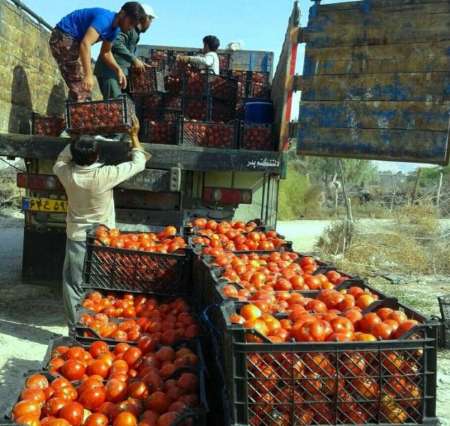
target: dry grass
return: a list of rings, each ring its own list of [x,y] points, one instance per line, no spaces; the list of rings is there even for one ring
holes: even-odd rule
[[[439,225],[438,216],[432,208],[421,206],[411,206],[398,211],[396,219],[391,224],[372,232],[364,232],[358,224],[346,230],[344,222],[338,222],[331,226],[319,240],[317,248],[323,258],[333,258],[338,267],[365,276],[375,273],[386,274],[443,274],[450,273],[450,243],[441,230]]]

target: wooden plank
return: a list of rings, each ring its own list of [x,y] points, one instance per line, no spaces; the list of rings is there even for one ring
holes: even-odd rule
[[[302,93],[302,101],[308,101],[329,100],[333,101],[342,100],[392,101],[420,101],[437,102],[450,100],[450,73],[405,73],[383,74],[366,74],[351,76],[346,75],[340,76],[321,76],[304,78]]]
[[[259,172],[263,171],[267,173],[279,174],[282,169],[285,160],[281,152],[261,151],[232,150],[162,145],[142,144],[152,154],[152,158],[147,163],[147,168],[164,168],[179,167],[185,170],[201,171],[220,170]],[[52,160],[56,158],[68,142],[68,139],[5,133],[0,133],[0,155],[23,158]],[[100,142],[101,156],[102,160],[109,165],[128,160],[129,145],[115,142]]]
[[[386,13],[377,17],[372,16],[364,20],[355,19],[352,23],[334,25],[321,23],[317,18],[311,18],[308,26],[304,31],[304,38],[310,47],[320,47],[369,45],[431,41],[435,42],[450,39],[450,13],[429,14],[411,13],[407,16],[397,13]]]
[[[274,110],[274,121],[275,133],[277,137],[280,151],[287,151],[289,144],[289,122],[291,118],[293,87],[293,80],[295,73],[298,45],[300,10],[298,6],[298,1],[295,1],[292,12],[289,19],[288,26],[277,67],[272,83],[271,98],[273,102]]]
[[[346,47],[320,48],[306,48],[303,73],[304,76],[319,75],[331,75],[369,73],[390,73],[405,72],[409,73],[426,72],[447,72],[450,68],[450,40],[431,44],[421,43],[416,43],[396,45],[381,45]]]
[[[440,164],[445,166],[448,162],[447,132],[435,132],[411,130],[410,131],[396,130],[338,129],[308,127],[299,129],[297,151],[299,155],[323,156],[366,159]]]
[[[351,128],[374,129],[394,129],[442,131],[447,131],[450,115],[450,101],[442,103],[408,102],[364,102],[360,101],[336,102],[305,102],[301,104],[299,117],[301,125],[307,127],[330,128]]]
[[[396,3],[390,7],[374,8],[367,2],[354,2],[355,8],[349,9],[340,9],[332,7],[316,10],[310,17],[310,23],[321,28],[332,27],[336,27],[337,25],[356,24],[364,22],[366,24],[379,24],[381,19],[385,18],[387,14],[392,18],[394,15],[397,19],[414,21],[419,16],[441,14],[450,13],[450,5],[447,1],[436,3],[427,3],[400,5]]]
[[[371,10],[393,8],[417,6],[418,8],[424,4],[429,4],[438,5],[443,3],[447,3],[448,0],[367,0],[365,1],[357,1],[329,4],[325,4],[317,6],[312,6],[311,9],[314,9],[314,13],[325,13],[331,10],[355,10],[363,7]]]

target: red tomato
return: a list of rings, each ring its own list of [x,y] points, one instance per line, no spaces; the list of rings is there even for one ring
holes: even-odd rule
[[[61,368],[60,370],[63,376],[69,380],[72,381],[80,380],[85,373],[86,369],[83,363],[75,359],[68,359]]]
[[[58,412],[58,417],[62,418],[66,420],[73,426],[79,426],[83,423],[84,406],[77,402],[71,402],[65,406]]]

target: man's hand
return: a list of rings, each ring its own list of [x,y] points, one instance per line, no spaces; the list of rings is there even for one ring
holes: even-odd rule
[[[133,115],[132,118],[132,126],[129,131],[129,134],[131,138],[135,137],[136,138],[138,137],[140,129],[140,124],[138,119],[136,115]]]
[[[89,74],[85,76],[82,82],[82,86],[85,91],[92,92],[94,85],[94,79],[92,75],[93,74]]]
[[[117,71],[117,77],[119,84],[122,89],[125,89],[127,86],[127,79],[123,71],[119,68]]]
[[[185,63],[189,62],[189,56],[183,55],[177,55],[176,57],[176,61],[180,62],[184,62]]]
[[[144,63],[144,62],[137,58],[136,58],[133,63],[133,68],[139,72],[144,72],[146,68],[148,65]]]

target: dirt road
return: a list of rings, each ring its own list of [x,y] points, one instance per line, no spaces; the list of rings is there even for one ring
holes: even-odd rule
[[[20,219],[10,218],[6,219],[2,218],[0,226],[0,238],[2,242],[0,246],[0,416],[12,402],[13,392],[17,390],[18,384],[26,371],[39,368],[49,340],[54,333],[67,334],[60,297],[49,288],[23,284],[21,280],[21,258],[23,226]]]
[[[67,334],[60,296],[54,289],[23,284],[20,276],[22,241],[22,221],[20,217],[7,219],[0,217],[0,285],[0,416],[12,403],[13,394],[27,369],[38,369],[45,353],[48,341],[54,333]],[[297,222],[280,222],[279,231],[295,241],[297,250],[310,251],[319,235],[331,223],[327,221],[301,221]],[[443,290],[444,282],[432,285],[433,291],[429,291],[430,287],[424,286],[424,282],[418,281],[407,285],[389,286],[382,289],[399,297],[410,297],[410,302],[414,301],[418,311],[422,305],[426,314],[436,311],[435,294]],[[450,352],[441,351],[439,355],[438,368],[438,413],[444,426],[450,426]],[[377,222],[375,226],[382,226],[382,222]]]

